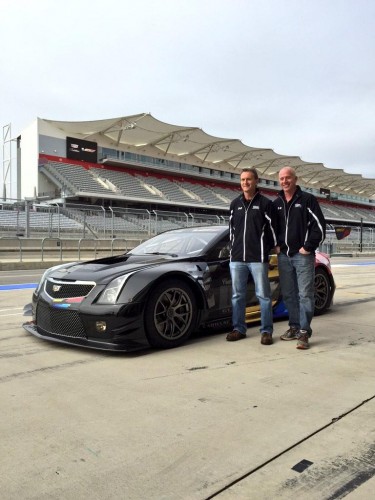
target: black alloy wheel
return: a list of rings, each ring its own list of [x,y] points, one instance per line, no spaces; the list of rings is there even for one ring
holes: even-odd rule
[[[164,348],[169,348],[181,345],[191,334],[194,330],[196,326],[197,311],[196,310],[196,301],[193,293],[189,286],[182,281],[169,279],[152,290],[148,301],[145,308],[145,322],[146,332],[149,342],[153,347]]]

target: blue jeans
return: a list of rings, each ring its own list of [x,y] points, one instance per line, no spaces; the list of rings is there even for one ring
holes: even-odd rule
[[[273,324],[272,305],[271,292],[268,274],[268,262],[264,263],[230,262],[230,268],[232,283],[232,317],[233,329],[245,334],[247,330],[245,319],[247,292],[247,285],[249,273],[252,275],[255,286],[255,293],[260,305],[261,315],[261,323],[260,332],[273,334]]]
[[[289,326],[308,331],[309,337],[312,334],[311,323],[314,313],[315,304],[314,289],[315,263],[315,257],[313,254],[305,255],[298,253],[290,257],[285,254],[281,253],[278,256],[278,266],[282,296],[289,314]]]

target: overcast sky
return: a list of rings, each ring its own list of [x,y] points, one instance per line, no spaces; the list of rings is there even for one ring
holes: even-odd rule
[[[159,120],[176,125],[201,127],[209,135],[238,139],[251,147],[268,147],[280,154],[299,156],[305,161],[322,163],[327,167],[338,168],[375,179],[375,2],[370,0],[34,0],[0,0],[0,97],[0,125],[11,124],[14,137],[37,117],[56,120],[79,121],[102,119],[149,112]]]

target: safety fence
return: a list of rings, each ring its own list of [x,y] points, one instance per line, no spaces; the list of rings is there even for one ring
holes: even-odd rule
[[[31,258],[42,262],[49,259],[70,260],[79,260],[122,253],[129,250],[141,242],[163,231],[177,228],[219,224],[228,225],[228,216],[200,213],[160,210],[133,209],[87,205],[69,204],[63,206],[13,202],[0,205],[0,260],[13,259],[20,261]],[[337,239],[333,226],[329,226],[326,239],[319,249],[330,255],[341,254],[375,254],[375,236],[373,227],[352,227],[349,236],[341,240]]]
[[[81,238],[92,237],[98,239],[113,239],[117,237],[140,236],[149,237],[169,229],[181,227],[192,227],[197,225],[228,224],[228,217],[203,213],[197,213],[157,210],[133,209],[73,204],[67,204],[63,207],[59,205],[41,205],[33,203],[22,206],[15,204],[2,205],[0,212],[0,235],[7,236],[17,236],[26,238],[35,237],[68,237]]]

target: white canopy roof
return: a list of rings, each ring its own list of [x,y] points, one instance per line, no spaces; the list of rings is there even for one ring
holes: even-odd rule
[[[39,119],[47,126],[55,128],[69,136],[96,141],[102,146],[141,151],[145,154],[161,156],[188,163],[234,172],[246,167],[256,167],[260,175],[264,177],[277,180],[278,171],[285,166],[291,166],[295,169],[300,180],[301,184],[317,188],[325,188],[335,192],[357,195],[367,198],[375,196],[375,179],[368,179],[356,174],[350,174],[341,169],[331,169],[326,167],[321,163],[311,163],[303,161],[299,156],[288,156],[278,154],[271,149],[247,146],[237,139],[222,138],[209,135],[200,128],[174,125],[162,122],[153,117],[149,112],[140,114],[110,119],[80,122],[67,122]]]

